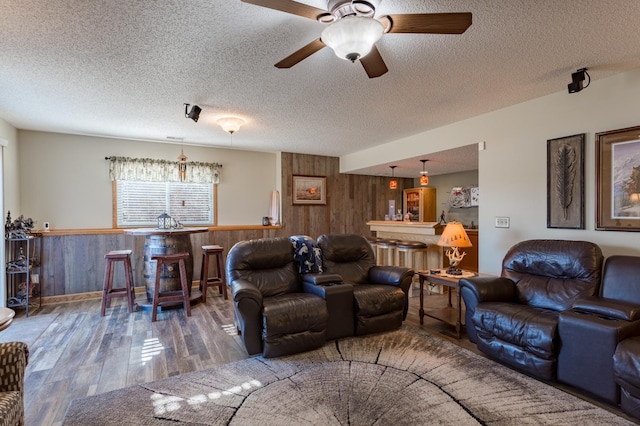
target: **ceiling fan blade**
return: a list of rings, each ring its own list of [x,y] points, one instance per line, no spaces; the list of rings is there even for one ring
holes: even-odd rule
[[[468,12],[463,13],[446,13],[404,14],[390,15],[381,18],[381,20],[388,19],[391,21],[391,28],[387,31],[390,33],[418,33],[441,34],[463,34],[472,23],[472,14]]]
[[[289,0],[240,0],[243,2],[253,4],[259,6],[284,12],[316,20],[319,15],[326,14],[329,12],[315,7]]]
[[[274,65],[279,68],[290,68],[313,54],[325,47],[326,45],[318,38],[303,47]]]
[[[385,63],[375,44],[369,54],[362,58],[360,60],[366,72],[370,78],[375,78],[381,76],[386,73],[388,69]]]

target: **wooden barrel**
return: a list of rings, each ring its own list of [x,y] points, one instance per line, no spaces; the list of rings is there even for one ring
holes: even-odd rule
[[[175,235],[147,235],[145,240],[144,253],[144,276],[148,301],[152,303],[156,276],[157,261],[151,260],[152,256],[157,255],[174,254],[188,252],[190,255],[190,259],[185,264],[188,286],[191,290],[191,285],[193,273],[193,255],[189,234],[177,234]],[[160,288],[161,292],[167,291],[180,290],[181,286],[179,270],[179,266],[177,262],[174,264],[163,264],[161,269]]]

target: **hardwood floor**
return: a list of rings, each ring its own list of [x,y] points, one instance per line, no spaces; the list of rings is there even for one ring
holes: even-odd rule
[[[193,306],[191,317],[187,318],[181,308],[158,313],[158,322],[152,323],[150,311],[128,312],[125,299],[115,299],[105,317],[100,317],[100,299],[41,307],[26,318],[20,310],[11,327],[14,333],[23,329],[27,337],[30,324],[39,321],[44,323],[44,331],[29,345],[30,355],[25,381],[26,426],[60,425],[71,400],[141,383],[244,359],[248,356],[235,329],[232,302],[221,297],[215,289],[209,289],[207,303]],[[414,287],[406,323],[433,333],[478,354],[477,348],[464,337],[459,340],[444,335],[440,331],[451,331],[453,327],[426,317],[423,326],[419,324],[418,305],[418,291]],[[446,302],[446,296],[434,294],[425,297],[425,306],[443,306]]]

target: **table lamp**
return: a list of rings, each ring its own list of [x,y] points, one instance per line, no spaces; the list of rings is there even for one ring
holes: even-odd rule
[[[471,247],[472,244],[461,223],[454,221],[447,224],[437,244],[438,246],[450,248],[444,253],[449,259],[450,265],[445,274],[454,275],[462,275],[462,271],[458,266],[466,254],[465,252],[460,253],[458,249],[462,247]]]

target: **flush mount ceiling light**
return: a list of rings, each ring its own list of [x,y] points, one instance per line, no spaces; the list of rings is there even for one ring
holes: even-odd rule
[[[429,181],[429,179],[427,175],[428,173],[429,172],[425,170],[425,163],[430,160],[426,159],[420,160],[422,163],[422,170],[420,173],[420,186],[424,186],[428,185]]]
[[[397,166],[393,165],[395,166],[388,166],[391,168],[392,172],[392,176],[390,181],[389,182],[389,189],[390,189],[394,190],[398,188],[398,183],[394,175],[394,170]]]
[[[373,46],[381,37],[384,31],[384,26],[377,20],[369,17],[357,16],[347,16],[337,21],[332,23],[322,32],[321,37],[322,42],[333,49],[334,53],[340,58],[354,62],[360,58],[366,56],[371,50]]]
[[[238,117],[224,117],[217,120],[217,122],[223,129],[225,131],[232,134],[239,130],[240,128],[245,122],[244,120]]]
[[[578,70],[574,73],[572,73],[572,82],[568,84],[568,91],[570,94],[579,92],[590,85],[590,77],[587,72],[587,68],[583,68]],[[583,87],[583,82],[585,79],[585,75],[589,79],[586,86]]]
[[[192,107],[190,112],[188,112],[188,108],[190,104],[185,103],[185,117],[191,119],[195,122],[197,122],[199,118],[200,113],[202,110],[199,106],[195,105]]]

